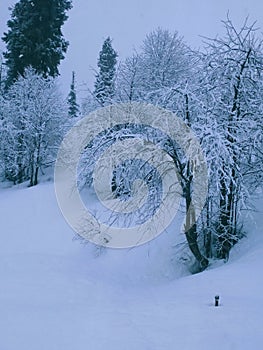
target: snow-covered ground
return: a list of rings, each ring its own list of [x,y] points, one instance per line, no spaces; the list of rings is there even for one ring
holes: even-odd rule
[[[168,248],[168,242],[174,237],[160,237],[153,242],[137,249],[125,250],[108,250],[100,252],[90,245],[83,245],[78,241],[72,241],[73,233],[64,220],[56,203],[53,184],[45,183],[33,188],[0,189],[0,217],[1,233],[0,258],[0,350],[7,350],[171,350],[214,349],[261,350],[263,346],[263,237],[263,220],[261,212],[254,215],[257,225],[251,231],[249,240],[245,239],[233,249],[230,260],[227,264],[221,264],[197,275],[189,275],[178,262],[171,263],[173,251]],[[215,294],[220,294],[220,307],[213,307]]]

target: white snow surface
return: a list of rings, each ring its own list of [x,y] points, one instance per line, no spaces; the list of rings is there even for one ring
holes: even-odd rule
[[[73,234],[61,214],[56,201],[53,184],[47,183],[31,188],[18,188],[0,189],[0,220],[1,234],[0,259],[0,350],[170,350],[174,349],[187,350],[197,349],[230,350],[261,350],[263,346],[263,264],[262,213],[258,212],[252,214],[257,225],[250,225],[249,239],[244,239],[233,249],[228,264],[216,263],[205,272],[195,275],[189,275],[179,263],[171,260],[173,252],[169,247],[173,239],[172,233],[167,233],[150,244],[128,250],[104,250],[98,257],[92,244],[84,245],[72,240]],[[217,293],[220,297],[220,307],[214,307],[214,297]]]

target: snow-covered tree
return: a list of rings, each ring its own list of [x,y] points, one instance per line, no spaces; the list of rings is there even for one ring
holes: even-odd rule
[[[6,94],[3,106],[1,126],[1,158],[4,168],[5,178],[19,184],[24,181],[29,180],[31,185],[36,185],[38,181],[40,169],[50,165],[54,161],[57,149],[64,131],[65,111],[65,107],[55,82],[53,78],[44,78],[36,73],[32,68],[25,70],[24,77],[20,76],[17,80],[10,88]]]
[[[163,107],[167,107],[169,103],[169,99],[172,99],[172,95],[166,92],[170,89],[175,89],[189,77],[190,73],[192,58],[192,53],[177,32],[171,33],[167,30],[161,29],[160,28],[147,35],[143,43],[140,56],[140,93],[141,99],[146,101]]]
[[[72,72],[72,79],[70,87],[70,90],[67,101],[68,103],[68,115],[73,118],[78,117],[79,113],[79,106],[77,102],[76,90],[75,83],[75,72]]]
[[[23,75],[26,68],[30,66],[34,68],[37,73],[41,74],[45,77],[50,76],[54,77],[58,75],[58,65],[63,58],[68,46],[68,42],[64,38],[61,31],[61,27],[68,18],[66,13],[71,7],[71,0],[19,0],[12,9],[11,18],[7,23],[8,28],[8,32],[4,34],[3,39],[6,44],[7,49],[4,55],[8,69],[6,85],[9,86],[17,79],[19,75]]]
[[[231,248],[239,238],[240,232],[240,210],[247,207],[250,183],[257,183],[256,178],[262,175],[262,155],[260,151],[262,144],[262,139],[259,135],[262,129],[262,110],[263,92],[262,77],[263,71],[262,48],[262,42],[256,34],[255,25],[249,25],[247,19],[239,31],[234,25],[229,18],[224,23],[226,30],[226,36],[209,41],[208,50],[205,59],[204,69],[206,76],[202,83],[207,95],[203,97],[206,113],[200,124],[203,120],[203,145],[206,150],[210,167],[211,188],[210,207],[209,212],[214,222],[213,226],[216,233],[215,241],[218,257],[227,259]]]
[[[139,91],[140,85],[142,84],[141,80],[142,78],[140,74],[141,66],[140,61],[141,63],[140,55],[136,54],[131,55],[133,56],[127,58],[125,61],[120,63],[117,74],[116,83],[116,95],[115,97],[117,101],[122,102],[133,101],[140,100]]]
[[[111,102],[115,92],[115,81],[117,58],[117,52],[113,49],[112,45],[112,41],[109,36],[104,42],[101,50],[99,54],[98,65],[99,70],[96,75],[96,79],[94,87],[94,96],[97,100],[101,106]]]

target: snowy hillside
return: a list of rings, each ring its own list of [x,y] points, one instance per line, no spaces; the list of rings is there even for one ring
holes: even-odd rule
[[[255,214],[256,225],[252,230],[250,240],[244,239],[232,252],[229,262],[194,276],[188,275],[177,263],[171,264],[172,253],[164,242],[172,241],[172,236],[160,238],[160,247],[157,240],[150,245],[145,245],[137,250],[112,250],[102,251],[100,256],[96,257],[97,251],[90,245],[83,245],[78,241],[72,241],[73,233],[64,220],[56,203],[53,185],[50,183],[31,188],[0,189],[1,224],[0,267],[0,350],[7,350],[120,350],[190,350],[194,349],[233,350],[262,349],[263,339],[263,315],[262,311],[263,299],[263,279],[262,275],[263,261],[263,243],[262,232],[263,220],[260,213]],[[213,307],[215,294],[220,294],[220,308]]]

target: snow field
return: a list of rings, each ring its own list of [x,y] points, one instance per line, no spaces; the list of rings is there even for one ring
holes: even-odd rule
[[[198,275],[190,275],[177,263],[171,264],[172,251],[169,246],[173,238],[170,233],[166,233],[154,242],[136,249],[126,250],[104,250],[98,258],[93,246],[72,241],[73,233],[64,220],[56,203],[53,184],[45,183],[33,188],[0,189],[1,224],[0,267],[0,350],[73,350],[89,349],[94,350],[131,350],[214,349],[261,350],[263,342],[263,324],[262,307],[263,303],[262,258],[263,251],[262,226],[262,216],[260,212],[253,215],[258,225],[257,229],[251,227],[250,240],[245,239],[233,249],[228,265],[217,263],[218,267],[210,269]],[[215,294],[220,294],[220,307],[213,307]]]

